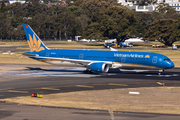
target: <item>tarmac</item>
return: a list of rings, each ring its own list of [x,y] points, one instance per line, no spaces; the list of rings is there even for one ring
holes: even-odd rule
[[[180,72],[179,68],[170,69],[166,71],[161,75],[158,75],[158,71],[123,70],[112,70],[106,74],[83,74],[84,68],[66,67],[60,67],[48,65],[41,65],[37,66],[27,65],[0,65],[1,69],[0,76],[0,99],[22,96],[27,96],[34,92],[45,95],[49,94],[58,93],[62,93],[78,91],[97,90],[124,88],[151,87],[161,86],[157,82],[165,83],[167,87],[168,86],[180,86],[180,78],[179,80]],[[143,119],[152,120],[170,120],[168,119],[178,120],[180,119],[180,115],[157,114],[141,113],[136,113],[120,111],[114,111],[113,115],[106,111],[92,110],[84,109],[64,108],[58,107],[36,106],[21,105],[15,104],[10,103],[0,102],[0,119],[5,120],[42,120],[78,120],[90,120],[94,119],[103,120],[132,120],[130,119],[139,120]],[[85,87],[90,86],[92,87]]]

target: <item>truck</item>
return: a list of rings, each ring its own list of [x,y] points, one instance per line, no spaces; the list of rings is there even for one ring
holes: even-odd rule
[[[154,48],[164,48],[168,46],[163,45],[155,44],[151,46]]]
[[[120,42],[118,45],[118,47],[133,47],[133,44],[132,43]]]
[[[105,48],[109,48],[114,46],[114,44],[112,43],[105,43],[104,46]]]
[[[117,42],[113,42],[111,43],[105,43],[104,46],[105,48],[116,47],[133,47],[133,44],[131,43],[120,42],[118,45]]]

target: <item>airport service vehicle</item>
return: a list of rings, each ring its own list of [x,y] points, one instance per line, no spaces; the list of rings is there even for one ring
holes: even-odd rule
[[[105,48],[116,47],[133,47],[133,44],[131,43],[120,42],[118,45],[116,42],[111,42],[113,43],[105,43],[104,46]]]
[[[133,47],[133,44],[131,43],[120,42],[118,46],[121,47]]]
[[[157,45],[152,45],[153,48],[163,48],[168,47],[164,45],[160,45],[156,44]]]
[[[115,45],[111,43],[105,43],[104,46],[105,48],[109,48]]]
[[[136,52],[118,51],[115,49],[111,49],[111,51],[86,50],[82,50],[62,49],[48,49],[36,34],[31,28],[28,24],[23,24],[23,26],[30,49],[30,52],[27,52],[23,54],[33,59],[52,64],[56,64],[57,65],[71,63],[78,65],[80,65],[86,67],[86,69],[83,73],[89,73],[93,72],[98,73],[107,73],[109,70],[109,68],[115,69],[119,68],[124,69],[142,69],[159,70],[159,73],[163,72],[165,69],[169,69],[174,67],[174,63],[167,57],[161,54],[145,52]]]
[[[172,50],[177,50],[177,45],[172,45]]]

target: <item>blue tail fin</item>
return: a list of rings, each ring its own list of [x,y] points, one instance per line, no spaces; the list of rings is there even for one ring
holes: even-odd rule
[[[30,52],[34,52],[34,51],[38,52],[43,50],[47,50],[48,49],[41,40],[31,28],[30,26],[26,24],[22,24],[25,32],[28,43],[30,48]]]

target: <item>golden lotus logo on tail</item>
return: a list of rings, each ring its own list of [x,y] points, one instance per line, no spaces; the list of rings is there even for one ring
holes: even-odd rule
[[[45,50],[44,47],[41,47],[41,41],[39,40],[37,41],[35,36],[33,33],[33,40],[32,38],[30,34],[29,33],[29,38],[28,43],[30,48],[30,52],[36,51],[37,52],[42,51],[40,50]]]

